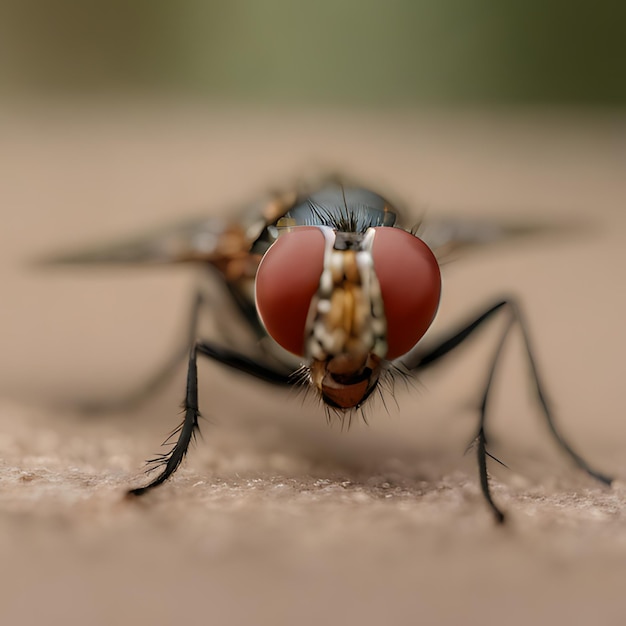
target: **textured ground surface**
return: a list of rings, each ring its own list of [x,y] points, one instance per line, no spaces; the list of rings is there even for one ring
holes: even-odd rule
[[[626,242],[626,120],[559,116],[240,114],[192,109],[103,108],[97,111],[15,109],[2,115],[0,273],[4,294],[0,315],[0,620],[2,624],[318,624],[435,624],[624,623],[626,612],[626,396],[623,391]],[[216,211],[311,166],[342,167],[433,211],[503,218],[583,223],[576,234],[493,248],[447,267],[439,330],[504,292],[521,295],[542,369],[564,431],[593,464],[618,477],[614,489],[605,489],[574,470],[551,445],[529,396],[520,346],[513,340],[499,380],[493,419],[493,450],[510,468],[493,467],[495,497],[510,515],[510,525],[496,528],[479,496],[473,455],[462,456],[475,424],[473,408],[494,332],[467,349],[460,358],[427,374],[413,390],[397,389],[397,403],[372,408],[369,427],[357,423],[349,432],[327,425],[319,407],[203,363],[204,437],[171,484],[141,501],[124,501],[123,488],[142,482],[141,465],[176,424],[184,372],[137,410],[87,417],[70,407],[75,400],[114,397],[145,379],[176,343],[195,276],[185,269],[35,272],[20,264],[39,253],[127,233],[206,210]]]

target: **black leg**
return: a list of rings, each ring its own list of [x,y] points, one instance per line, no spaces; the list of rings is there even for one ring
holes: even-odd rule
[[[228,366],[246,373],[263,381],[282,386],[289,386],[296,383],[294,378],[236,352],[207,342],[197,342],[190,353],[188,369],[185,400],[183,404],[184,418],[181,424],[164,443],[168,444],[172,438],[178,435],[178,439],[170,451],[158,455],[148,461],[148,471],[163,467],[158,476],[145,486],[130,490],[129,495],[138,496],[143,494],[166,481],[177,469],[187,454],[190,444],[195,438],[199,429],[198,387],[197,380],[197,355],[200,354]]]
[[[196,340],[199,316],[201,311],[207,304],[202,292],[198,290],[194,296],[186,326],[184,339],[163,365],[136,389],[123,396],[101,401],[94,401],[80,404],[80,408],[87,413],[98,413],[115,410],[129,410],[139,405],[169,380],[174,374],[189,353],[189,346],[193,345]]]
[[[403,361],[403,365],[411,371],[418,371],[433,364],[460,345],[500,311],[509,313],[509,317],[491,362],[479,409],[480,417],[478,432],[475,440],[479,466],[481,489],[498,522],[504,521],[504,515],[494,502],[490,492],[487,469],[487,457],[490,456],[487,450],[487,438],[485,432],[487,408],[495,372],[506,340],[515,324],[521,329],[535,393],[548,428],[562,450],[583,470],[594,478],[610,486],[612,478],[593,469],[570,445],[556,426],[545,392],[541,383],[531,346],[528,332],[520,310],[513,299],[503,299],[465,325],[460,330],[445,338],[430,348],[425,350],[420,348],[408,355]]]
[[[245,373],[253,377],[263,381],[281,386],[290,386],[294,384],[293,376],[294,372],[287,374],[237,352],[213,343],[203,342],[196,343],[196,350],[201,354],[222,364]]]

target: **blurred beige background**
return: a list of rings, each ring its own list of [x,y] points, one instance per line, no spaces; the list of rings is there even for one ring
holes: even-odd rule
[[[263,3],[82,3],[64,2],[4,2],[0,8],[0,212],[0,276],[4,295],[0,312],[0,621],[4,624],[214,623],[218,624],[413,623],[441,624],[624,623],[626,566],[623,357],[625,347],[626,125],[617,14],[600,3],[591,15],[582,4],[522,3],[415,3]],[[177,423],[185,371],[145,404],[133,411],[86,417],[75,408],[78,401],[121,395],[147,377],[177,343],[197,276],[193,268],[34,270],[27,262],[41,254],[123,236],[197,214],[225,214],[260,191],[318,169],[341,169],[406,202],[415,212],[577,225],[565,234],[492,247],[446,266],[443,300],[435,331],[445,329],[505,292],[519,295],[527,315],[540,364],[562,428],[592,464],[618,477],[613,489],[605,489],[575,471],[551,445],[529,394],[519,341],[512,340],[499,380],[492,420],[492,451],[511,468],[492,467],[495,497],[511,517],[509,526],[496,528],[479,494],[474,455],[462,455],[476,425],[474,405],[496,329],[406,390],[398,388],[397,406],[371,408],[370,426],[327,427],[322,409],[206,363],[201,364],[203,436],[172,483],[140,502],[123,501],[124,488],[142,482],[141,465]]]

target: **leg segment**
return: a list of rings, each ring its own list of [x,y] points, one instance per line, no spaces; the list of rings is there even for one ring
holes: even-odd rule
[[[538,373],[530,342],[529,335],[521,311],[513,299],[502,299],[460,329],[427,350],[420,350],[408,355],[403,364],[411,371],[418,371],[433,364],[460,345],[477,330],[483,327],[487,321],[494,318],[499,311],[508,312],[509,317],[492,359],[479,408],[480,418],[478,432],[475,440],[479,466],[480,478],[482,492],[498,522],[504,521],[504,515],[493,501],[489,486],[487,467],[487,438],[485,432],[485,426],[488,403],[495,373],[507,338],[515,323],[520,328],[528,361],[535,394],[548,428],[559,446],[581,469],[594,478],[610,486],[613,479],[593,469],[570,445],[557,427]]]
[[[164,444],[168,444],[173,437],[178,436],[177,440],[170,451],[156,456],[148,461],[148,471],[162,467],[162,471],[148,485],[130,490],[129,495],[138,496],[143,494],[166,481],[177,469],[187,454],[190,444],[195,438],[199,430],[199,422],[200,414],[198,405],[197,362],[198,354],[202,355],[228,366],[246,373],[261,380],[282,386],[288,386],[294,384],[292,377],[236,352],[209,342],[197,342],[192,349],[189,358],[185,400],[183,404],[184,416],[183,422],[168,438]]]
[[[199,316],[201,311],[207,304],[202,292],[198,290],[194,296],[186,327],[184,339],[161,367],[136,389],[125,395],[111,399],[82,403],[80,408],[87,413],[98,413],[115,410],[129,410],[139,405],[169,380],[175,373],[189,352],[189,346],[193,345],[196,340]]]

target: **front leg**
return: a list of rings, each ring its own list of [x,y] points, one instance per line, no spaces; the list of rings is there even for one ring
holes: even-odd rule
[[[416,372],[430,366],[462,344],[477,331],[498,314],[508,314],[507,322],[491,361],[483,390],[479,407],[479,425],[475,441],[479,467],[481,490],[498,523],[504,522],[504,514],[494,502],[490,490],[487,469],[487,457],[492,457],[487,450],[486,421],[487,409],[495,373],[506,341],[515,324],[521,331],[535,394],[549,430],[559,446],[575,463],[580,468],[592,477],[607,485],[611,484],[612,478],[592,468],[570,445],[557,426],[539,375],[532,349],[527,328],[520,309],[514,299],[508,298],[499,301],[465,324],[461,328],[425,350],[418,348],[400,361],[410,371]]]
[[[199,430],[199,417],[197,371],[197,358],[198,354],[243,372],[260,380],[281,386],[289,386],[296,383],[294,376],[285,374],[251,358],[213,343],[203,342],[197,342],[192,349],[189,357],[185,399],[183,403],[184,417],[183,421],[171,434],[163,444],[169,444],[171,439],[178,435],[176,442],[170,451],[158,455],[148,461],[148,472],[163,466],[162,471],[146,486],[129,490],[128,495],[133,496],[139,496],[163,483],[176,471],[187,454],[190,444],[195,438]]]

